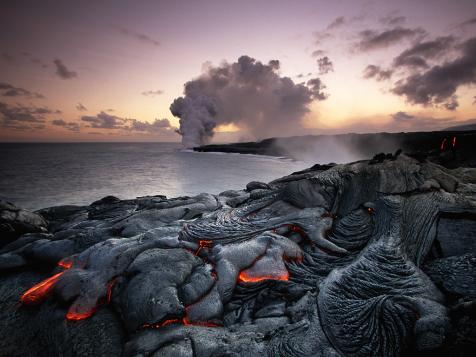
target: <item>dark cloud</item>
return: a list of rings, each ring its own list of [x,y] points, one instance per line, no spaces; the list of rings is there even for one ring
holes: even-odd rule
[[[457,100],[457,96],[455,95],[453,95],[443,104],[444,108],[451,111],[456,110],[459,105],[458,101]]]
[[[322,75],[329,73],[334,71],[333,64],[329,57],[326,56],[318,59],[317,60],[318,67],[319,69],[319,74]]]
[[[60,114],[61,112],[57,110],[52,110],[45,107],[29,107],[20,105],[12,106],[2,102],[0,102],[0,127],[18,130],[25,130],[38,128],[38,126],[44,123],[47,115],[56,114]]]
[[[307,84],[311,92],[311,95],[313,99],[321,101],[326,99],[328,98],[328,94],[323,92],[326,88],[326,87],[323,83],[320,78],[315,78],[308,81]]]
[[[355,44],[355,48],[361,51],[368,51],[380,49],[385,48],[400,42],[403,40],[410,39],[419,38],[423,37],[426,33],[423,29],[419,28],[412,29],[400,27],[396,27],[388,30],[381,31],[373,30],[366,30],[359,33],[360,40]]]
[[[391,120],[383,125],[380,129],[387,131],[418,131],[439,130],[447,127],[450,125],[454,125],[454,118],[451,117],[439,118],[423,115],[417,113],[413,115],[403,111],[400,111],[390,115]]]
[[[296,76],[298,78],[303,78],[312,76],[312,72],[308,72],[307,74],[301,73]]]
[[[115,129],[120,130],[124,133],[136,132],[140,133],[161,134],[173,133],[178,129],[171,125],[168,119],[157,119],[151,123],[130,118],[123,118],[107,114],[103,110],[100,113],[94,116],[82,116],[81,121],[88,123],[87,127],[98,129]]]
[[[20,53],[22,54],[21,55],[27,58],[30,62],[43,68],[48,68],[48,65],[41,60],[30,53],[25,51],[24,51]]]
[[[460,86],[474,84],[476,83],[476,37],[464,42],[460,47],[460,55],[454,60],[435,65],[424,72],[409,75],[409,76],[396,82],[392,92],[406,98],[408,102],[415,104],[430,105],[442,105],[448,109],[453,110],[458,106],[455,95],[456,91]]]
[[[474,25],[476,25],[476,17],[474,18],[472,18],[467,20],[463,22],[458,25],[460,27],[464,27]]]
[[[147,90],[149,91],[145,91],[141,93],[142,95],[146,96],[150,96],[152,97],[157,96],[163,94],[163,91],[161,90]]]
[[[421,42],[417,43],[408,49],[404,51],[394,59],[393,64],[394,67],[400,67],[404,66],[413,67],[419,67],[424,68],[428,67],[427,60],[437,58],[448,51],[452,47],[455,40],[453,36],[447,36],[443,37],[439,37],[434,40]]]
[[[137,120],[133,119],[130,124],[130,131],[144,132],[154,134],[164,134],[176,131],[178,129],[171,125],[168,119],[157,119],[151,123]]]
[[[2,60],[6,62],[11,64],[14,63],[15,63],[15,57],[10,54],[6,52],[3,52],[2,55]]]
[[[32,92],[23,88],[13,86],[13,85],[4,82],[0,82],[0,95],[7,97],[17,97],[22,96],[31,99],[42,99],[45,97],[41,94],[36,92]]]
[[[126,124],[127,120],[116,116],[110,115],[102,111],[100,113],[94,116],[82,116],[81,121],[88,123],[88,127],[100,129],[122,129],[126,128]]]
[[[325,54],[325,51],[321,50],[317,50],[313,51],[313,52],[311,56],[314,57],[319,57]]]
[[[363,75],[364,78],[367,79],[373,78],[377,80],[377,81],[381,81],[390,79],[394,71],[390,70],[385,70],[380,67],[381,66],[373,65],[368,65],[365,69]]]
[[[407,114],[406,112],[400,111],[390,115],[394,121],[402,122],[401,121],[415,120],[415,116]]]
[[[160,42],[142,33],[136,32],[133,31],[125,28],[120,27],[119,30],[122,34],[135,39],[141,42],[155,46],[160,46]]]
[[[80,130],[80,126],[79,123],[75,122],[67,122],[62,119],[57,119],[50,122],[55,126],[63,127],[66,129],[74,132],[78,132]]]
[[[56,59],[52,62],[54,63],[56,67],[56,71],[55,73],[62,79],[70,79],[75,78],[77,77],[77,73],[68,69],[60,59]]]
[[[336,18],[327,26],[327,30],[330,30],[338,28],[344,25],[346,21],[344,16],[341,16]]]
[[[76,109],[79,111],[87,111],[87,108],[81,103],[79,103],[76,105]]]
[[[182,136],[182,142],[187,148],[207,143],[211,138],[217,125],[233,123],[256,138],[277,135],[288,135],[297,128],[301,128],[301,119],[309,110],[308,106],[314,99],[321,100],[327,97],[321,92],[324,87],[319,79],[309,80],[307,85],[294,83],[289,77],[281,77],[278,72],[279,66],[279,61],[271,61],[267,65],[248,56],[241,56],[235,63],[224,62],[219,66],[208,65],[201,76],[186,83],[183,97],[176,98],[170,108],[173,115],[180,118],[180,127],[179,132]]]
[[[401,25],[406,22],[406,17],[404,16],[393,15],[390,15],[382,17],[379,20],[379,22],[385,25],[393,26],[397,26]]]

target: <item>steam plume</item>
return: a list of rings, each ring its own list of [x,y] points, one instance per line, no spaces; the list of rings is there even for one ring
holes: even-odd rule
[[[264,136],[279,136],[288,135],[298,128],[302,128],[301,119],[309,111],[308,106],[314,99],[322,100],[327,97],[322,91],[325,87],[320,83],[319,87],[314,86],[317,78],[308,81],[308,85],[294,83],[289,77],[281,77],[278,72],[280,65],[279,61],[273,59],[267,65],[248,56],[241,56],[235,63],[229,63],[225,62],[216,67],[209,65],[199,77],[186,83],[184,90],[184,96],[175,99],[170,108],[173,115],[180,118],[180,127],[178,131],[182,136],[182,142],[185,147],[193,147],[207,144],[213,136],[217,125],[233,123],[238,127],[257,138]]]

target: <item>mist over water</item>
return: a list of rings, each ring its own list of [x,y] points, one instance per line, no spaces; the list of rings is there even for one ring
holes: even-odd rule
[[[9,144],[1,143],[0,148],[0,197],[9,201],[20,207],[33,210],[51,206],[70,204],[87,205],[107,195],[113,195],[123,199],[128,199],[148,195],[165,195],[169,197],[198,194],[203,192],[218,193],[230,189],[243,189],[248,182],[255,180],[266,182],[313,165],[313,163],[250,155],[210,153],[199,153],[181,150],[182,146],[177,143],[79,143],[57,144]]]

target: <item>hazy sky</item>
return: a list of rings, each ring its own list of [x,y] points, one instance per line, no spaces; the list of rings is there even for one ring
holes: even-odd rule
[[[286,135],[317,133],[424,130],[439,129],[457,122],[476,118],[476,0],[426,0],[374,1],[370,0],[304,1],[217,0],[125,1],[79,1],[3,0],[0,5],[0,141],[180,141],[180,136],[175,131],[180,122],[168,110],[174,99],[183,95],[184,84],[227,63],[232,65],[244,54],[268,66],[270,60],[279,60],[279,67],[270,65],[280,78],[289,77],[295,85],[312,86],[312,79],[320,78],[322,97],[310,94],[311,102],[303,101],[304,111],[281,134]],[[264,138],[267,131],[250,131],[250,121],[221,118],[214,141]],[[239,104],[246,107],[246,100]]]

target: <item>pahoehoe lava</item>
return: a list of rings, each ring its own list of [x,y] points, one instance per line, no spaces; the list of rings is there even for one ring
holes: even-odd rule
[[[267,183],[250,182],[245,189],[169,199],[163,196],[150,196],[122,201],[110,195],[87,206],[61,206],[28,213],[5,201],[0,203],[0,356],[13,356],[343,356],[462,355],[476,343],[475,299],[476,295],[476,168],[451,169],[401,154],[340,165],[320,165]]]

